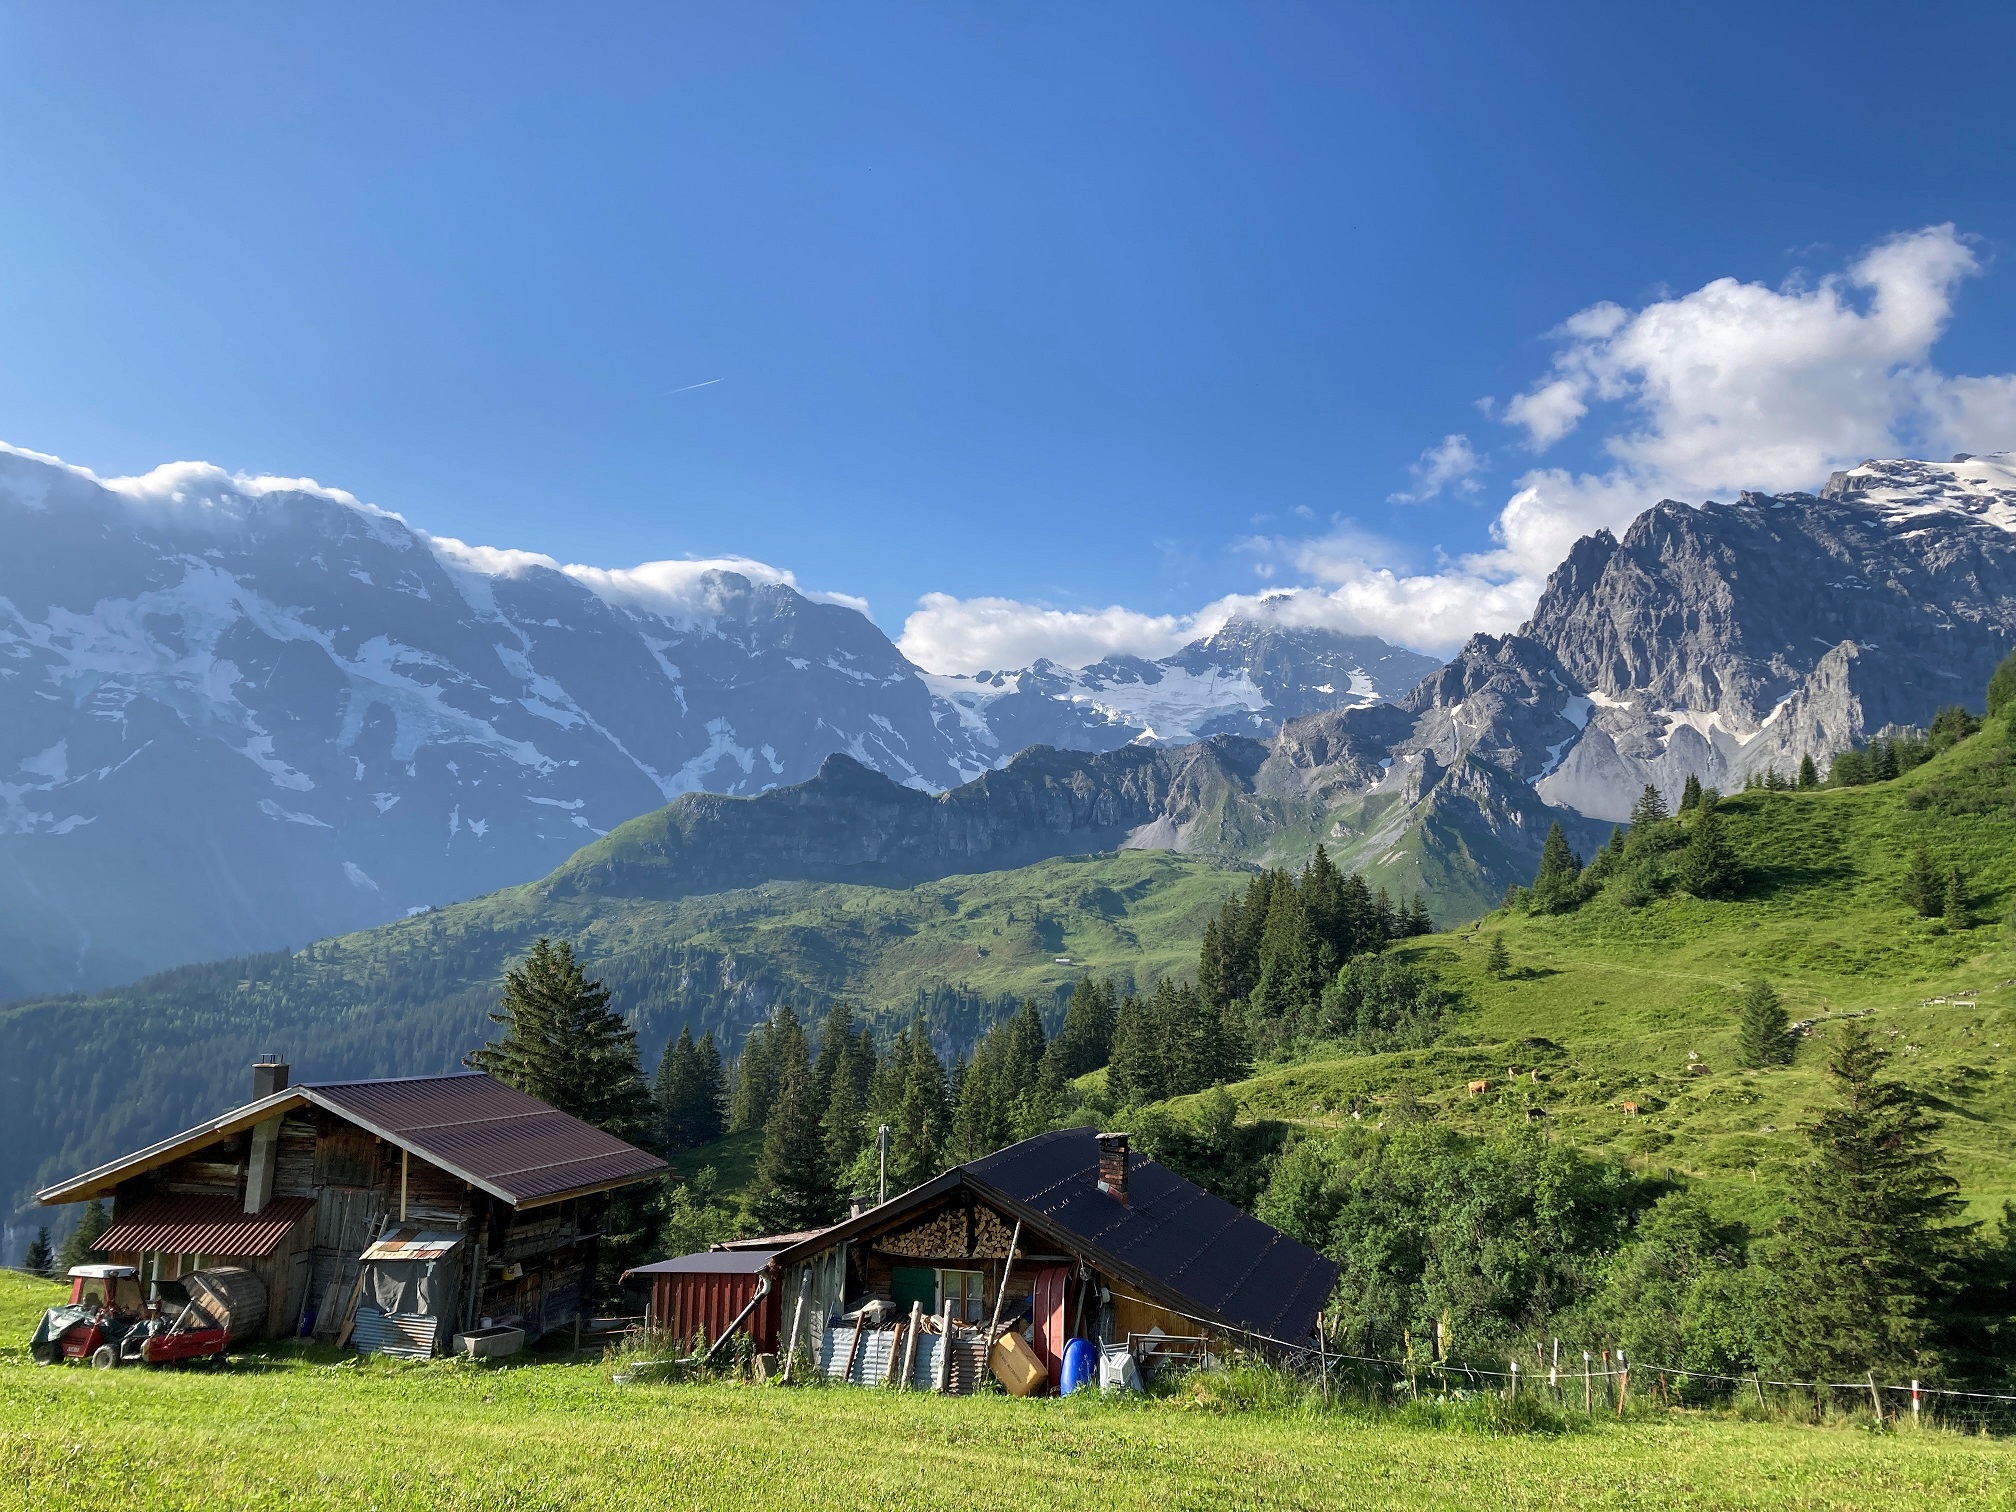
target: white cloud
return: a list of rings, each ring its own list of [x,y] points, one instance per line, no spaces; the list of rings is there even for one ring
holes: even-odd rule
[[[1412,491],[1389,494],[1389,502],[1416,502],[1434,498],[1446,488],[1453,486],[1465,493],[1475,493],[1479,486],[1474,476],[1483,464],[1466,434],[1447,435],[1440,443],[1427,449],[1409,469],[1415,480]]]
[[[1044,658],[1075,668],[1117,653],[1153,658],[1168,655],[1192,639],[1197,616],[1150,615],[1118,606],[1089,610],[1068,610],[1001,597],[962,599],[943,593],[929,593],[907,619],[897,647],[914,663],[931,672],[952,673],[1018,669]]]

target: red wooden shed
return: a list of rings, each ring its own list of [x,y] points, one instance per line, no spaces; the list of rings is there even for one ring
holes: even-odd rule
[[[716,1249],[657,1262],[625,1272],[624,1281],[648,1280],[652,1288],[647,1318],[652,1328],[668,1331],[683,1344],[702,1334],[710,1346],[732,1328],[750,1335],[757,1353],[775,1353],[781,1330],[779,1300],[768,1271],[775,1248]]]

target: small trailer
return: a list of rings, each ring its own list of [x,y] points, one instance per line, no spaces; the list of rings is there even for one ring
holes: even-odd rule
[[[155,1301],[142,1302],[136,1267],[98,1264],[74,1267],[69,1273],[73,1288],[68,1305],[47,1309],[31,1343],[31,1357],[38,1366],[69,1360],[89,1360],[94,1368],[107,1369],[130,1363],[164,1365],[206,1359],[221,1365],[229,1344],[264,1322],[266,1293],[258,1278],[244,1268],[223,1267],[157,1283]]]

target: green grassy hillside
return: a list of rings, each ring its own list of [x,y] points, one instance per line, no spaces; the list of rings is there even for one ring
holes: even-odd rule
[[[385,1076],[449,1070],[487,1037],[504,967],[542,933],[569,939],[637,1025],[647,1069],[684,1022],[733,1044],[779,1000],[814,1011],[843,996],[888,1029],[917,1011],[949,1042],[962,1046],[1026,995],[1053,1006],[1083,970],[1145,984],[1192,965],[1205,921],[1246,877],[1172,854],[1126,851],[896,889],[785,882],[713,896],[665,900],[546,895],[533,885],[287,953],[179,969],[101,995],[32,1001],[0,1009],[0,1208],[26,1201],[35,1186],[166,1134],[243,1098],[252,1056],[272,1048],[291,1058],[298,1079]]]
[[[1316,1050],[1297,1062],[1269,1067],[1234,1089],[1244,1113],[1317,1127],[1386,1116],[1403,1098],[1458,1125],[1483,1128],[1539,1109],[1560,1135],[1644,1165],[1703,1177],[1737,1196],[1795,1153],[1795,1127],[1818,1093],[1827,1038],[1842,1021],[1859,1016],[1896,1052],[1892,1073],[1925,1092],[1941,1115],[1955,1173],[1978,1209],[2016,1196],[2016,940],[2003,919],[2016,890],[2016,766],[2008,728],[2000,722],[1902,778],[1862,788],[1744,793],[1724,800],[1719,812],[1745,875],[1737,895],[1709,902],[1675,891],[1631,909],[1612,886],[1571,913],[1539,916],[1502,910],[1466,928],[1399,947],[1459,986],[1469,1004],[1454,1033],[1430,1050],[1363,1057]],[[1759,976],[1779,989],[1793,1020],[1815,1020],[1790,1067],[1750,1072],[1735,1064],[1737,990]],[[1961,867],[1971,893],[1967,928],[1919,917],[1904,899],[1910,853],[1922,844],[1941,869]],[[1490,938],[1502,933],[1513,967],[1502,981],[1484,969]],[[1470,1096],[1471,1080],[1491,1082],[1483,1096]]]

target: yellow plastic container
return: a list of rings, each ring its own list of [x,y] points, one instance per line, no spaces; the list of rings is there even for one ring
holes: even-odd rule
[[[996,1339],[988,1352],[990,1368],[1012,1396],[1025,1397],[1041,1391],[1047,1381],[1047,1371],[1041,1360],[1020,1334],[1011,1331]]]

